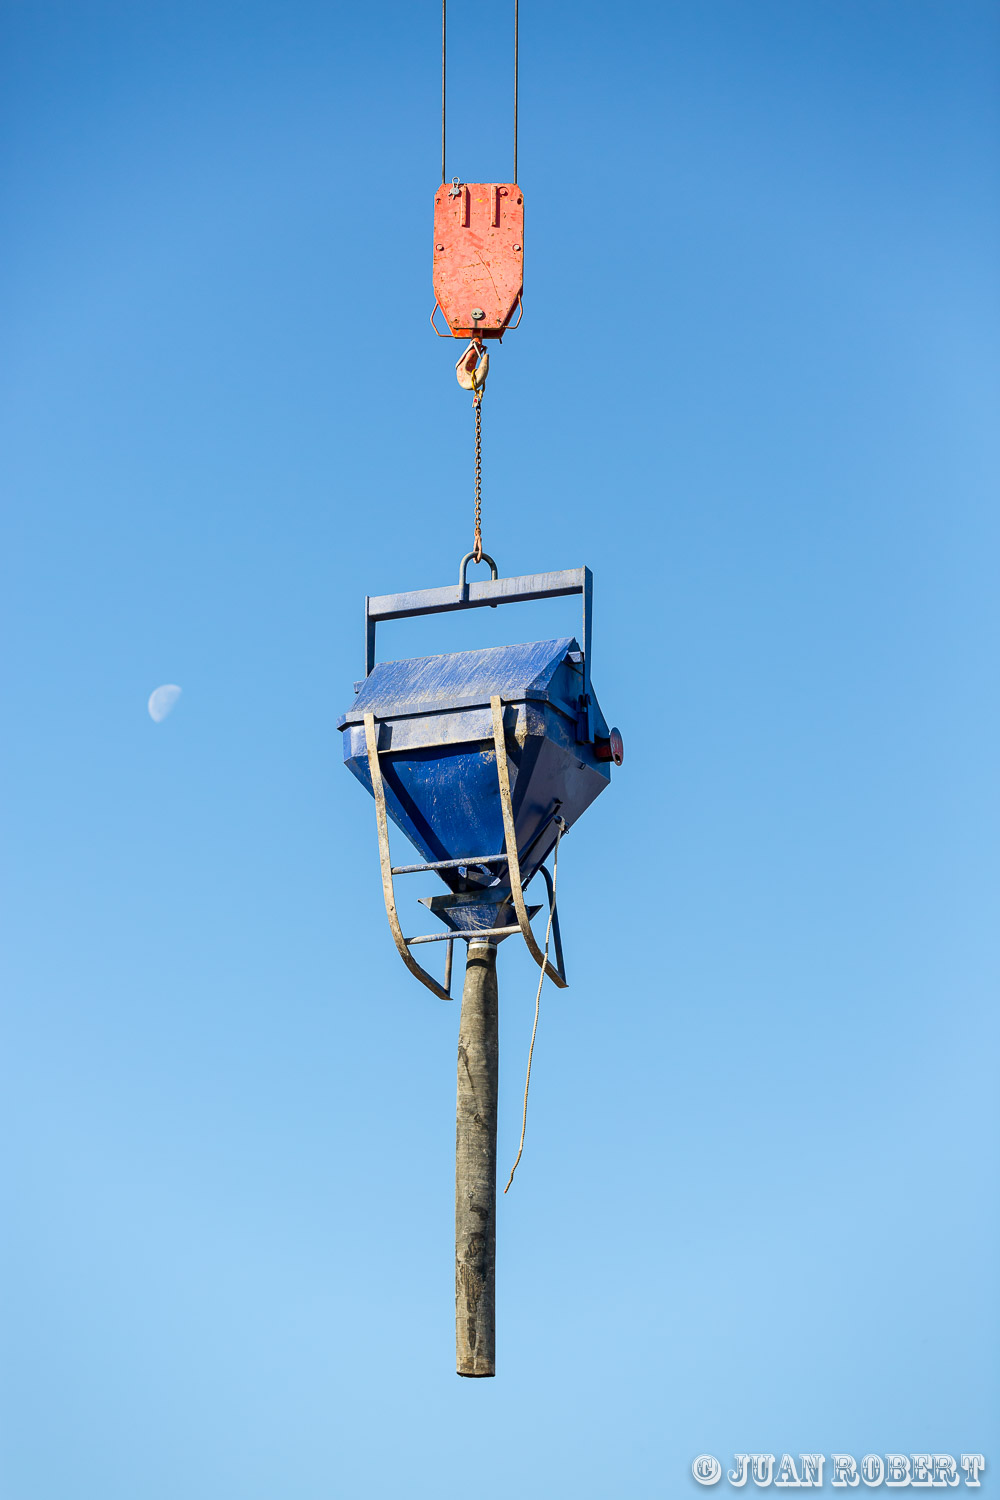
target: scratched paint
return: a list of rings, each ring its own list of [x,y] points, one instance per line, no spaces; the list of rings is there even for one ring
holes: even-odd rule
[[[488,706],[491,695],[499,694],[505,706],[505,729],[516,837],[525,882],[536,872],[555,844],[557,814],[570,827],[610,782],[610,767],[597,760],[594,745],[579,739],[579,696],[583,681],[576,640],[567,638],[376,664],[341,721],[345,764],[371,790],[362,723],[366,711],[375,714],[388,815],[427,862],[499,854],[505,847],[494,743]],[[478,878],[456,870],[438,872],[454,893],[473,889]],[[609,732],[597,702],[592,708],[597,734]]]

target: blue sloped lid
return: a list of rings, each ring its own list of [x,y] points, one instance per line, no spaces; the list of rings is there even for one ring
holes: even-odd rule
[[[370,711],[378,719],[490,704],[491,695],[498,694],[508,702],[529,698],[548,699],[550,682],[570,651],[580,650],[574,637],[564,638],[427,657],[377,663],[363,683],[350,709],[338,722],[338,728],[361,721],[363,714]]]

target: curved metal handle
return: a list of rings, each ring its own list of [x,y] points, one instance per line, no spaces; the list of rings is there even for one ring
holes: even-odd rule
[[[440,309],[440,303],[436,300],[430,316],[431,326],[439,338],[459,337],[450,332],[446,334],[441,333],[438,329],[435,322],[435,315]]]
[[[523,893],[513,814],[503,721],[503,707],[501,697],[493,694],[490,699],[506,850],[508,861],[508,877],[511,887],[511,894],[519,927],[529,952],[536,963],[559,988],[566,988],[569,984],[563,972],[553,966],[539,946],[532,931]],[[561,963],[561,944],[558,956]]]
[[[469,552],[461,559],[459,578],[459,590],[465,590],[467,586],[466,573],[468,563],[474,559],[474,552]],[[487,553],[482,553],[480,561],[488,563],[491,569],[491,581],[496,581],[498,577],[498,570],[496,562]]]
[[[447,1001],[452,998],[447,989],[442,987],[412,956],[401,929],[395,904],[388,836],[386,805],[377,742],[377,730],[373,714],[365,713],[364,719],[367,753],[376,810],[381,872],[386,913],[393,938],[400,956],[410,972],[439,998]],[[446,977],[450,986],[451,968],[451,944],[449,945]]]

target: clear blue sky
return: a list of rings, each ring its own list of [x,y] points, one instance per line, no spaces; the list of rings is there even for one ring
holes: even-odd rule
[[[336,722],[363,667],[363,594],[450,582],[471,535],[471,413],[451,370],[457,350],[429,332],[431,202],[439,171],[437,0],[351,5],[311,0],[28,0],[3,11],[2,468],[5,520],[5,894],[3,1495],[11,1500],[628,1499],[698,1493],[688,1467],[700,1451],[984,1451],[992,1464],[980,1494],[998,1494],[998,777],[998,184],[1000,9],[968,0],[686,0],[670,4],[523,0],[521,178],[527,209],[525,321],[496,354],[485,409],[485,540],[507,574],[589,563],[596,573],[595,686],[626,740],[626,764],[565,845],[559,887],[571,989],[544,993],[526,1154],[499,1218],[498,1379],[466,1383],[453,1374],[452,1208],[457,1007],[436,1003],[403,972],[384,925],[371,801],[343,768]],[[509,176],[510,5],[453,0],[451,169],[470,180]],[[535,970],[510,942],[501,951],[501,1163],[515,1152]],[[385,633],[391,655],[572,631],[576,615],[558,603]],[[162,682],[184,687],[171,717],[154,725],[145,699]]]

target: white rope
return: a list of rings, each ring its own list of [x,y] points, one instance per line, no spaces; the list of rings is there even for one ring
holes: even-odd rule
[[[522,1124],[518,1152],[503,1194],[509,1190],[523,1151],[533,1051],[539,1017],[540,1001],[545,975],[556,901],[556,888],[558,861],[558,849],[563,830],[561,824],[557,826],[557,835],[554,848],[551,899],[544,946],[544,962],[542,967],[536,996],[534,1018],[529,1051],[523,1103]]]

